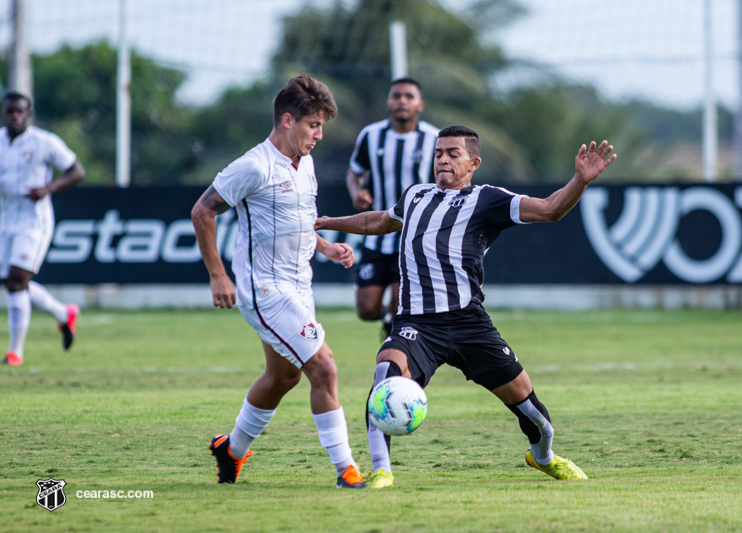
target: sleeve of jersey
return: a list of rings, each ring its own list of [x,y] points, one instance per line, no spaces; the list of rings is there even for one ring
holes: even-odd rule
[[[528,196],[516,194],[506,189],[498,187],[489,187],[482,192],[486,192],[485,200],[490,223],[501,229],[505,229],[518,224],[528,224],[520,219],[520,204],[521,200]]]
[[[226,203],[233,207],[253,193],[258,190],[262,182],[266,179],[267,171],[260,166],[255,158],[248,157],[244,157],[234,161],[227,167],[217,175],[213,182],[213,186]]]
[[[351,170],[357,174],[362,174],[370,169],[370,159],[368,145],[368,132],[364,131],[358,137],[354,151],[351,157],[350,164]]]
[[[65,171],[71,168],[77,159],[76,154],[66,145],[62,139],[53,133],[49,133],[47,139],[49,150],[49,163],[60,170]]]
[[[402,194],[397,204],[388,210],[388,213],[390,217],[400,222],[404,223],[404,207],[407,195],[410,189],[415,186],[411,186],[406,189]]]

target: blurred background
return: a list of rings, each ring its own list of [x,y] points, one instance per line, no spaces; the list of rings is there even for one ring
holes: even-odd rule
[[[34,95],[36,124],[62,136],[88,170],[84,186],[54,197],[57,227],[39,279],[61,298],[87,307],[208,307],[212,301],[189,213],[193,204],[219,171],[268,136],[272,127],[272,98],[291,76],[309,72],[329,86],[339,106],[339,115],[325,127],[325,138],[312,153],[320,185],[318,212],[329,215],[353,214],[344,179],[357,135],[365,125],[386,118],[385,102],[391,79],[405,73],[420,80],[427,105],[422,118],[439,127],[457,123],[472,126],[481,134],[483,162],[474,182],[502,185],[520,193],[544,198],[573,175],[574,156],[582,143],[609,139],[620,158],[561,223],[505,233],[485,261],[488,307],[577,308],[626,307],[742,309],[742,0],[624,0],[604,4],[585,0],[44,0],[0,0],[0,91],[15,88]],[[313,261],[316,301],[319,306],[352,306],[354,273],[319,257]],[[239,224],[230,210],[219,219],[219,250],[229,269]],[[323,237],[360,246],[357,237],[330,231]]]
[[[628,0],[600,3],[583,0],[157,0],[0,0],[0,90],[6,91],[19,33],[29,57],[36,124],[60,134],[88,169],[87,186],[116,184],[116,97],[118,49],[123,37],[131,52],[131,185],[205,185],[228,163],[265,138],[270,133],[272,97],[291,75],[309,72],[328,84],[339,105],[340,115],[325,128],[325,140],[313,154],[321,182],[343,182],[356,135],[365,124],[386,117],[384,104],[391,76],[389,24],[394,20],[405,23],[408,73],[421,81],[427,106],[423,118],[439,127],[460,122],[476,128],[482,137],[484,162],[477,181],[531,184],[561,182],[571,175],[576,147],[590,139],[609,139],[616,147],[622,163],[611,168],[611,182],[668,183],[700,181],[739,181],[742,175],[733,147],[742,143],[734,117],[741,114],[740,0]]]

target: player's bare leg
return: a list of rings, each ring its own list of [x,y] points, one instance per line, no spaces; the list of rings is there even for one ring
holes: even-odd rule
[[[358,315],[362,320],[371,321],[382,319],[387,311],[383,304],[383,298],[386,287],[379,285],[369,285],[371,286],[361,287],[356,291],[356,307]]]
[[[310,401],[313,417],[318,430],[318,434],[321,446],[326,449],[337,472],[337,488],[366,488],[363,478],[359,473],[357,464],[353,458],[349,443],[347,425],[343,409],[340,404],[337,385],[337,371],[332,352],[324,341],[319,351],[306,362],[302,369],[310,382]]]
[[[492,392],[518,417],[521,429],[528,438],[531,446],[526,455],[526,464],[558,479],[587,479],[586,475],[570,460],[555,455],[551,449],[554,432],[547,409],[537,398],[527,373],[523,370],[517,377],[508,383],[496,388]]]

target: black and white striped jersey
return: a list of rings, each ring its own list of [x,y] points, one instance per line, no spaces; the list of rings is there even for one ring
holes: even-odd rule
[[[390,209],[398,202],[404,190],[414,184],[434,182],[433,165],[435,145],[439,130],[427,122],[419,121],[417,129],[411,132],[402,134],[396,132],[391,128],[390,119],[367,125],[359,134],[350,162],[350,170],[360,175],[368,171],[371,177],[371,192],[374,200],[371,210],[382,211]],[[393,254],[399,251],[399,233],[380,236],[365,236],[364,247],[378,251],[384,254]]]
[[[410,314],[414,315],[447,312],[465,308],[472,301],[483,302],[484,298],[481,288],[484,281],[483,259],[492,243],[504,229],[523,223],[520,219],[520,201],[524,196],[515,194],[505,189],[488,185],[467,187],[461,190],[442,190],[431,184],[418,184],[407,189],[396,206],[389,210],[390,216],[402,222],[399,264],[401,276],[398,314]]]

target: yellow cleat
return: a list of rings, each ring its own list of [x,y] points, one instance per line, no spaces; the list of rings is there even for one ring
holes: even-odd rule
[[[569,459],[564,458],[554,455],[550,465],[542,465],[536,462],[530,449],[526,453],[526,463],[530,466],[545,473],[550,476],[560,480],[569,480],[588,479],[587,475]]]
[[[378,469],[377,471],[372,473],[368,475],[367,480],[367,487],[373,489],[379,489],[393,486],[394,477],[392,473],[388,472],[383,469]]]

